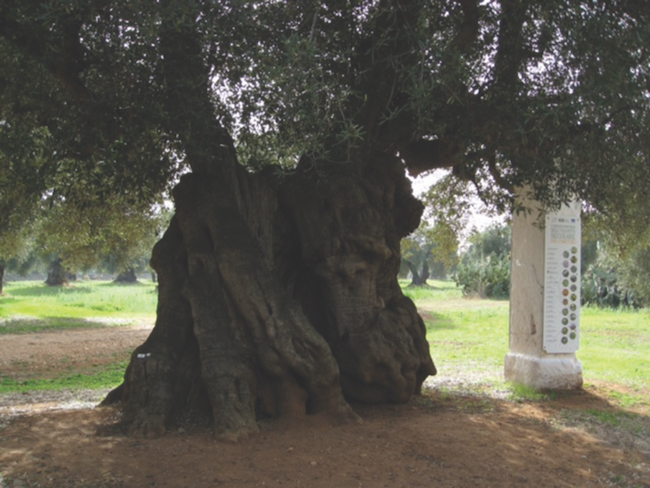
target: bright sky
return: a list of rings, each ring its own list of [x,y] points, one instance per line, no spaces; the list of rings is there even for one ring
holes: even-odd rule
[[[480,231],[486,228],[494,222],[503,221],[503,217],[491,217],[485,214],[485,207],[480,200],[477,199],[475,205],[475,211],[470,217],[469,227],[468,231],[473,227]],[[434,171],[414,178],[408,176],[412,183],[414,195],[418,197],[427,190],[439,179],[445,175],[445,171],[435,170]]]

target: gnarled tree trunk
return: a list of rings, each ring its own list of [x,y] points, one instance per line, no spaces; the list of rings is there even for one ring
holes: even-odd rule
[[[345,398],[368,402],[404,402],[419,390],[424,379],[435,372],[425,337],[425,328],[411,300],[403,296],[397,282],[400,259],[399,240],[417,227],[423,205],[413,197],[400,160],[380,154],[352,164],[301,164],[294,173],[280,180],[269,172],[250,174],[237,164],[231,140],[216,121],[207,94],[208,77],[202,66],[201,50],[192,33],[163,29],[161,39],[166,81],[171,88],[168,101],[175,117],[173,131],[181,136],[192,173],[183,176],[173,193],[176,213],[161,241],[154,248],[151,264],[159,276],[159,296],[156,325],[147,341],[134,351],[122,385],[108,395],[104,403],[122,402],[124,413],[122,421],[130,431],[155,436],[187,415],[204,415],[221,437],[236,438],[256,431],[258,418],[268,417],[293,421],[315,413],[338,419],[355,418]]]
[[[189,173],[175,189],[176,214],[163,238],[154,249],[152,264],[159,277],[158,321],[149,339],[134,352],[123,383],[106,401],[122,400],[125,408],[124,421],[133,431],[156,435],[187,415],[202,413],[212,420],[218,433],[234,437],[254,431],[259,417],[294,418],[321,412],[338,417],[352,416],[343,397],[365,402],[405,402],[419,390],[424,379],[435,372],[425,337],[425,328],[411,300],[403,296],[396,279],[400,260],[399,240],[418,224],[422,205],[412,197],[400,161],[382,155],[367,164],[367,173],[355,174],[356,169],[325,176],[301,170],[281,181],[237,171],[241,211],[236,210],[237,199],[225,195],[206,179]]]
[[[411,282],[409,286],[427,286],[427,281],[430,276],[430,274],[428,262],[425,261],[422,266],[422,271],[418,272],[417,266],[409,261],[405,261],[405,262],[411,273]]]

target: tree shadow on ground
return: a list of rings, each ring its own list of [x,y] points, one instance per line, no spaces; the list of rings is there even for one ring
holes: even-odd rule
[[[456,329],[454,322],[451,318],[446,315],[439,313],[428,311],[420,310],[419,312],[425,324],[427,334],[438,330],[445,329]]]
[[[558,424],[552,419],[565,408],[571,407],[577,410],[616,408],[605,399],[590,392],[576,392],[540,401],[494,399],[487,397],[448,395],[443,397],[434,391],[426,391],[405,405],[354,406],[364,423],[302,427],[267,425],[259,434],[235,444],[217,443],[208,431],[184,425],[157,439],[136,438],[107,434],[96,437],[97,428],[115,421],[116,411],[109,409],[82,410],[75,412],[46,412],[14,419],[2,432],[7,442],[0,449],[8,468],[2,471],[6,478],[22,478],[33,483],[42,482],[48,486],[78,486],[81,479],[88,486],[251,486],[408,486],[558,486],[595,486],[617,481],[616,486],[646,486],[648,457],[637,449],[624,452],[608,439]]]
[[[52,296],[63,294],[66,295],[71,295],[88,294],[92,293],[92,287],[76,284],[68,286],[58,286],[52,287],[42,284],[16,289],[7,289],[6,291],[8,295],[20,297],[29,297]]]
[[[467,389],[461,381],[459,389],[455,390],[447,385],[443,388],[426,388],[420,400],[424,406],[429,406],[434,409],[447,408],[469,412],[475,414],[488,413],[502,409],[509,405],[514,405],[535,421],[546,424],[556,430],[589,434],[599,441],[620,449],[645,453],[650,461],[650,404],[642,400],[644,392],[639,396],[639,402],[629,408],[619,405],[609,397],[610,393],[604,385],[595,386],[591,385],[585,388],[565,391],[550,391],[532,394],[528,397],[517,393],[513,390],[503,398],[495,398],[493,394],[501,395],[511,387],[504,383],[502,389],[492,384],[486,388],[478,387]]]
[[[57,330],[62,330],[86,328],[101,328],[130,325],[135,321],[133,319],[125,318],[102,317],[92,318],[52,317],[34,318],[36,317],[18,317],[14,316],[6,319],[0,319],[0,334],[28,333],[49,332]]]

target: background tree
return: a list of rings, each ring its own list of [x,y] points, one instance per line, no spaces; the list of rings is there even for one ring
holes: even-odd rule
[[[6,133],[6,125],[0,118],[0,294],[3,286],[5,268],[12,259],[16,262],[26,259],[32,246],[29,237],[33,232],[33,225],[40,208],[40,191],[42,187],[38,182],[38,175],[42,170],[42,160],[39,149],[41,137],[38,130],[34,131],[33,137],[27,138],[23,146],[15,141],[7,140]],[[6,154],[11,151],[15,153],[15,161]]]
[[[463,294],[472,294],[487,298],[507,298],[510,294],[510,277],[511,265],[510,261],[511,239],[511,228],[509,224],[494,224],[482,232],[475,231],[470,237],[468,249],[461,255],[460,262],[457,268],[455,278],[457,285],[463,287]]]
[[[587,255],[592,259],[585,261],[585,248],[583,244],[583,266],[582,297],[584,302],[601,306],[616,307],[623,306],[640,307],[650,304],[650,259],[650,235],[647,224],[650,213],[650,207],[647,202],[624,196],[620,196],[627,202],[625,212],[629,215],[622,223],[608,215],[589,213],[585,230],[586,240],[585,244],[593,251]]]
[[[42,254],[51,256],[69,270],[86,270],[104,265],[116,274],[125,273],[132,269],[134,275],[136,263],[144,255],[148,254],[169,220],[160,206],[133,205],[118,197],[113,197],[109,202],[87,201],[81,209],[77,204],[61,200],[56,202],[49,199],[47,208],[35,229],[37,245]]]
[[[458,237],[456,231],[444,222],[437,223],[431,226],[424,222],[414,233],[402,240],[401,245],[403,262],[408,268],[411,274],[411,286],[426,286],[428,277],[444,279],[457,263]]]
[[[152,200],[184,165],[190,169],[173,191],[176,213],[164,237],[154,248],[152,262],[160,277],[158,317],[152,336],[134,352],[123,383],[106,401],[122,401],[125,426],[140,433],[159,433],[186,415],[204,413],[219,434],[234,438],[256,430],[259,416],[294,419],[317,413],[350,419],[346,398],[367,402],[406,401],[434,371],[422,320],[398,287],[399,240],[418,227],[423,205],[413,198],[402,162],[414,174],[440,167],[451,167],[455,176],[473,185],[480,196],[503,211],[509,209],[514,188],[529,185],[538,200],[551,207],[576,195],[600,211],[617,212],[617,193],[643,195],[648,147],[648,12],[634,3],[610,1],[401,1],[101,2],[70,1],[51,3],[5,0],[0,15],[0,55],[7,64],[2,76],[9,88],[0,92],[4,133],[17,141],[38,129],[45,132],[44,159],[52,168],[54,190],[73,203],[79,193],[65,191],[81,181],[85,191],[105,200],[118,195],[134,203]],[[238,141],[255,160],[242,162],[261,171],[251,173],[238,163]],[[280,173],[266,167],[266,157],[295,163]],[[273,151],[260,151],[264,140],[274,141]]]

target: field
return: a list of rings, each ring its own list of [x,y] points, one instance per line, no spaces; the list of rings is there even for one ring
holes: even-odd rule
[[[503,359],[508,350],[509,301],[505,300],[464,299],[453,283],[430,281],[431,289],[405,289],[405,293],[415,301],[426,324],[433,357],[440,365],[437,381],[454,377],[457,371],[472,370],[486,387],[505,388],[514,393],[521,389],[503,383],[502,374]],[[621,399],[618,394],[612,401],[623,401],[627,406],[636,405],[650,407],[650,311],[644,310],[638,311],[603,309],[584,307],[581,316],[581,344],[578,356],[583,365],[584,377],[587,386],[595,382],[608,382],[624,387],[631,392]]]
[[[114,435],[97,436],[96,431],[119,416],[119,410],[92,408],[108,390],[120,382],[131,351],[147,337],[155,320],[156,284],[120,285],[104,282],[81,282],[65,288],[50,289],[37,282],[9,283],[0,299],[0,487],[227,486],[594,486],[650,487],[650,313],[586,308],[582,311],[580,359],[584,370],[585,388],[572,392],[538,392],[503,382],[502,365],[508,346],[508,301],[464,299],[453,283],[430,281],[430,287],[404,290],[415,301],[426,323],[431,352],[440,373],[426,382],[423,394],[406,404],[379,407],[353,406],[364,420],[363,425],[315,426],[307,431],[267,425],[257,437],[236,445],[215,444],[209,433],[192,431],[187,425],[161,439],[140,440]]]

